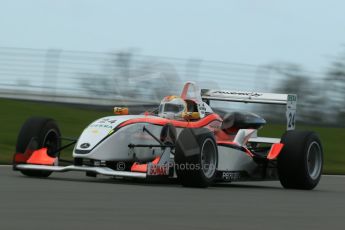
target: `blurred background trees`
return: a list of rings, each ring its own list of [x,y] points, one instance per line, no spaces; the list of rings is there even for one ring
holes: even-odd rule
[[[157,104],[166,95],[179,94],[185,81],[195,81],[203,88],[212,88],[247,91],[255,91],[285,93],[294,93],[298,95],[297,121],[304,123],[322,125],[345,126],[345,53],[339,54],[323,73],[304,70],[303,66],[292,63],[273,63],[269,65],[259,66],[237,63],[228,63],[202,60],[198,59],[183,59],[163,57],[146,56],[133,49],[116,52],[100,53],[58,50],[46,50],[11,48],[0,48],[0,96],[20,98],[26,99],[28,95],[36,95],[36,100],[45,100],[60,101],[59,97],[72,98],[76,101],[80,98],[93,98],[93,103],[108,99],[103,105],[113,105],[118,103],[125,104],[129,102],[140,104],[144,103]],[[285,119],[285,109],[274,109],[266,104],[243,108],[258,113],[271,121],[282,123]],[[227,104],[217,103],[218,107],[230,108]],[[235,110],[239,108],[231,104],[230,109]]]
[[[340,125],[345,125],[345,54],[339,56],[329,69],[326,77],[325,86],[327,90],[327,96],[330,110],[334,113],[334,119],[337,120]]]

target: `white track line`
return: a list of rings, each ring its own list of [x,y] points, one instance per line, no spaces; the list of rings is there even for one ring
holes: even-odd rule
[[[322,175],[324,178],[324,176],[327,177],[339,177],[344,178],[345,176],[345,175]]]

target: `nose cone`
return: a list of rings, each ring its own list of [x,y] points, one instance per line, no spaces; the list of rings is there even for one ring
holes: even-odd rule
[[[114,130],[117,126],[126,121],[135,118],[139,117],[137,116],[130,115],[127,115],[123,116],[111,116],[102,118],[97,120],[92,123],[85,129],[84,130],[78,140],[75,150],[76,153],[86,153],[90,152],[93,148],[110,135],[114,133]]]

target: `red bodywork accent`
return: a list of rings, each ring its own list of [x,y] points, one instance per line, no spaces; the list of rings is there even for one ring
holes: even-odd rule
[[[217,144],[228,145],[233,145],[241,147],[236,143],[231,141],[217,141]]]
[[[254,156],[252,152],[248,149],[245,147],[241,146],[234,142],[230,141],[217,141],[217,144],[220,145],[227,145],[237,147],[242,149],[248,156],[252,157]]]
[[[219,115],[215,114],[210,114],[204,118],[196,121],[185,121],[171,120],[163,118],[157,117],[150,117],[152,116],[147,117],[131,119],[120,124],[119,127],[123,127],[131,124],[140,123],[149,123],[157,125],[162,125],[162,126],[168,123],[170,123],[176,127],[189,128],[201,128],[206,126],[210,123],[215,120],[217,120],[221,121],[221,119]]]
[[[24,153],[16,153],[14,156],[14,161],[16,164],[21,163],[26,163],[30,156],[31,156],[32,152],[33,151],[27,151]]]
[[[280,143],[276,143],[272,145],[270,151],[267,156],[267,159],[272,160],[277,158],[281,151],[284,145],[285,144]]]
[[[16,164],[21,163],[33,164],[46,165],[54,165],[56,158],[52,157],[50,157],[47,153],[48,148],[40,148],[42,149],[34,150],[35,151],[29,150],[24,153],[16,153],[14,159],[14,160]]]
[[[222,141],[229,142],[229,141],[231,142],[233,140],[234,136],[231,136],[222,130],[216,130],[215,133],[216,140],[222,142]]]
[[[142,164],[135,162],[131,167],[131,172],[142,172],[146,173],[147,171],[147,164]]]
[[[185,85],[181,94],[181,98],[185,100],[187,97],[188,92],[189,88],[190,85],[191,87],[191,84],[194,88],[195,91],[195,85],[190,82],[187,82]]]
[[[147,164],[142,164],[135,162],[131,167],[131,172],[145,172],[146,174],[147,170]],[[160,157],[156,157],[151,163],[156,164],[158,164],[160,159]]]

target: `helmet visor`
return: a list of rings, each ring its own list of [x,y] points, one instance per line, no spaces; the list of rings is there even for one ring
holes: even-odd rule
[[[166,103],[164,106],[164,112],[179,113],[183,111],[184,110],[184,106],[180,104],[178,104]]]

